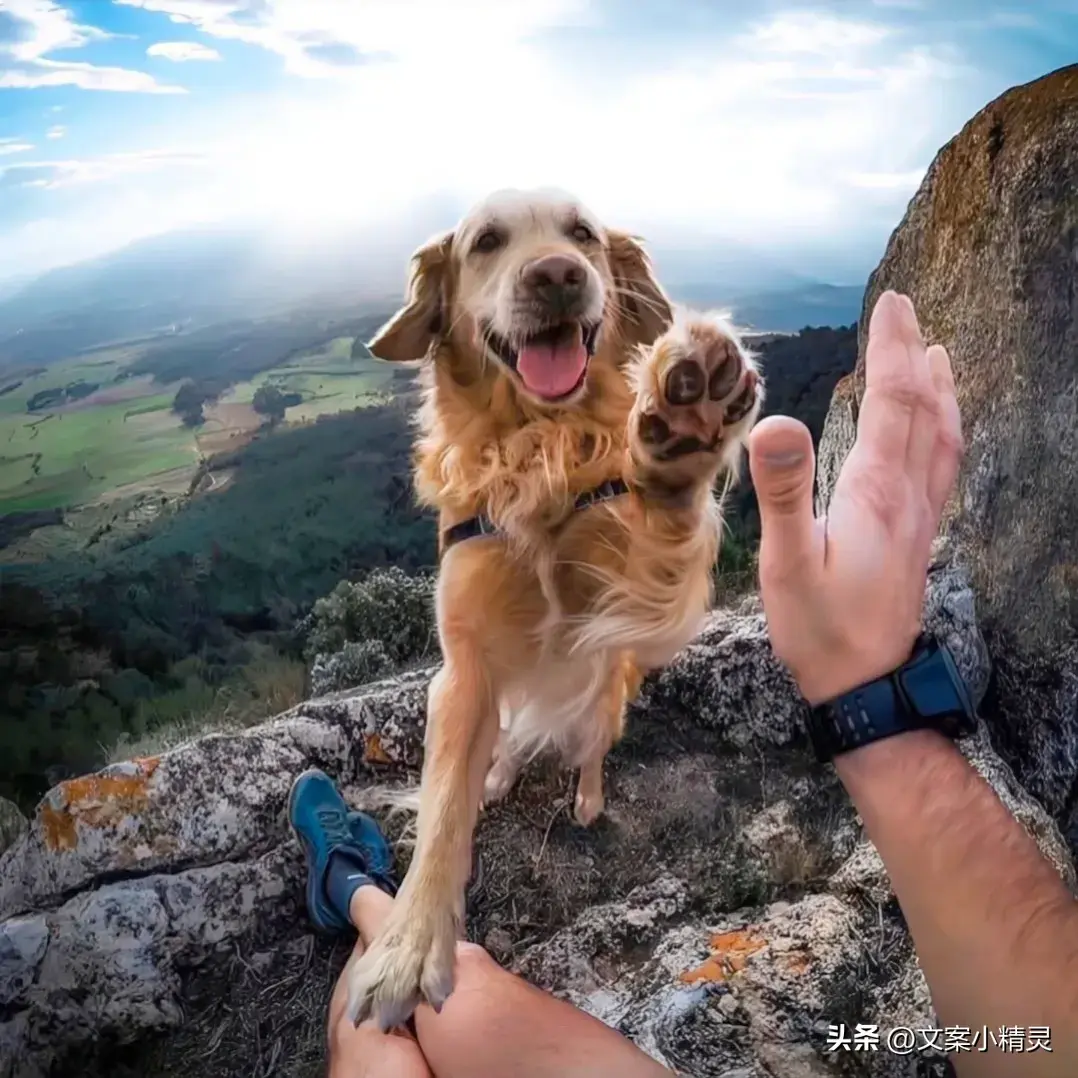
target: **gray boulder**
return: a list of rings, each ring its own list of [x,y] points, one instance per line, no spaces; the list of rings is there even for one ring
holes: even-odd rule
[[[18,806],[6,798],[0,797],[0,855],[12,845],[27,830],[28,822]]]
[[[632,712],[628,736],[608,762],[609,815],[588,832],[571,823],[572,779],[552,765],[535,764],[508,800],[486,813],[478,829],[476,869],[469,893],[469,933],[505,963],[623,1030],[656,1057],[696,1075],[820,1075],[841,1073],[826,1054],[828,1022],[930,1025],[930,1003],[883,869],[831,769],[817,766],[802,736],[803,705],[769,648],[759,604],[750,600],[739,612],[717,612],[697,641],[647,684]],[[336,777],[356,805],[375,784],[413,781],[420,761],[428,670],[310,702],[245,733],[205,736],[159,757],[132,761],[56,786],[40,804],[26,833],[0,860],[0,1073],[8,1078],[66,1074],[94,1075],[313,1076],[323,1073],[324,1007],[349,945],[314,939],[303,920],[301,858],[284,820],[286,793],[294,775],[314,764]],[[968,583],[960,567],[942,559],[932,573],[924,610],[928,623],[948,639],[975,694],[982,695],[990,673]],[[982,731],[965,748],[1073,886],[1073,867],[1056,825],[1015,780]],[[866,1074],[902,1074],[881,1053]]]
[[[884,868],[831,769],[818,766],[805,744],[803,704],[770,649],[759,604],[750,600],[739,611],[716,612],[698,640],[643,686],[624,741],[607,761],[608,814],[587,832],[571,823],[572,778],[544,762],[531,767],[509,798],[482,816],[467,904],[469,933],[504,963],[621,1030],[681,1073],[728,1078],[815,1078],[851,1074],[851,1057],[829,1051],[829,1025],[934,1028],[931,1001]],[[312,764],[329,771],[358,806],[376,785],[414,782],[421,756],[428,670],[402,677],[314,699],[257,728],[198,739],[159,757],[130,761],[52,788],[0,863],[0,1078],[102,1077],[311,1078],[324,1073],[324,1010],[349,944],[315,939],[302,917],[302,860],[283,816],[292,777]],[[1057,820],[1075,834],[1076,701],[1073,590],[1078,443],[1074,288],[1078,138],[1078,68],[1003,95],[940,153],[870,284],[866,310],[885,286],[912,293],[929,335],[952,348],[971,447],[968,464],[925,594],[925,620],[949,642],[987,720],[962,748],[1074,890],[1073,861]],[[853,436],[864,367],[835,393],[820,454],[820,499],[825,505]],[[944,1059],[865,1052],[856,1057],[857,1073],[872,1078],[947,1074]]]
[[[894,289],[911,295],[927,339],[944,344],[951,354],[967,440],[967,462],[945,526],[971,576],[996,676],[983,710],[995,742],[1022,782],[1058,818],[1073,848],[1078,848],[1078,471],[1078,317],[1074,285],[1078,259],[1078,65],[1007,92],[971,120],[937,155],[868,285],[861,323],[861,346],[857,369],[835,392],[820,446],[819,499],[825,505],[854,436],[858,405],[864,390],[864,351],[868,316],[882,290]]]

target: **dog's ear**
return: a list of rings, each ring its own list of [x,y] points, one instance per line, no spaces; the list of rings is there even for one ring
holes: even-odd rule
[[[625,330],[633,342],[642,345],[650,345],[670,326],[673,316],[671,305],[655,275],[650,260],[639,238],[616,230],[607,232],[608,255],[617,293],[618,305],[627,324]]]
[[[452,232],[430,240],[413,254],[410,262],[408,292],[404,305],[376,334],[367,346],[376,358],[388,361],[400,362],[425,358],[434,340],[443,330],[448,313],[447,308],[448,277]]]

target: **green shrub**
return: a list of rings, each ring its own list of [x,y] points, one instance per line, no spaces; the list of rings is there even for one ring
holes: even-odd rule
[[[341,581],[329,595],[317,601],[307,619],[305,654],[310,661],[318,655],[340,651],[347,643],[378,640],[392,663],[399,665],[415,661],[430,654],[435,638],[433,599],[433,578],[428,574],[410,575],[395,566],[371,571],[357,582]]]
[[[378,680],[391,674],[395,668],[381,640],[374,639],[347,643],[337,652],[319,655],[315,659],[310,670],[311,690],[314,695],[318,696]]]
[[[434,656],[437,649],[433,599],[434,578],[428,574],[410,575],[395,567],[373,570],[357,582],[343,581],[327,596],[317,601],[298,629],[305,638],[304,653],[311,666],[312,690],[318,694],[373,681],[390,673]]]

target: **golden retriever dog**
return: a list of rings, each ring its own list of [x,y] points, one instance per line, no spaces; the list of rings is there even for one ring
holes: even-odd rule
[[[507,793],[522,762],[548,748],[580,771],[574,816],[586,826],[604,810],[603,761],[622,732],[625,710],[647,672],[666,663],[697,633],[709,608],[722,521],[717,479],[734,476],[764,392],[753,358],[722,317],[675,313],[636,238],[604,226],[575,199],[552,192],[501,192],[474,208],[453,230],[414,253],[406,302],[369,344],[373,355],[386,361],[426,360],[415,465],[418,498],[438,511],[441,542],[435,612],[444,662],[431,684],[413,858],[384,931],[350,972],[350,1014],[355,1023],[373,1015],[385,1029],[404,1022],[423,998],[438,1010],[454,988],[454,955],[471,861],[473,831],[481,805]]]

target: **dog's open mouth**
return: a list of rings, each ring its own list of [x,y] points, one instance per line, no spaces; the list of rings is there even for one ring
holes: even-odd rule
[[[574,395],[586,378],[589,360],[594,353],[599,330],[599,324],[584,325],[576,320],[553,326],[526,338],[518,346],[492,332],[487,336],[491,346],[506,365],[515,370],[526,388],[537,397],[550,401],[556,401]]]

